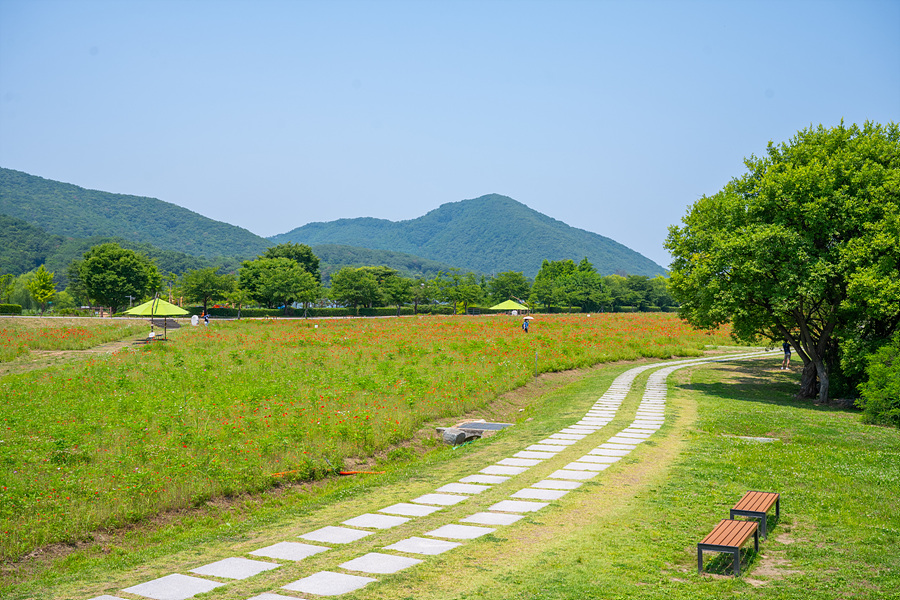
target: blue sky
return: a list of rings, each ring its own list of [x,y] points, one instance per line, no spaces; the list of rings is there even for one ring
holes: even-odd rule
[[[668,226],[678,222],[692,203],[743,172],[743,157],[763,152],[768,141],[781,142],[809,125],[900,121],[900,1],[552,1],[186,1],[0,0],[0,166],[93,189],[155,197],[269,237],[310,222],[364,216],[398,220],[415,218],[443,203],[500,193],[571,225],[611,237],[667,267],[670,259],[663,246]]]

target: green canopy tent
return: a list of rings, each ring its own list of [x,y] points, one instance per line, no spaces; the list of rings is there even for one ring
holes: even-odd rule
[[[166,338],[167,330],[167,318],[170,316],[180,316],[189,315],[188,311],[166,301],[161,299],[157,296],[156,298],[134,307],[124,312],[127,314],[138,316],[148,316],[152,318],[156,316],[164,316],[164,339]]]
[[[494,306],[490,307],[491,310],[508,310],[527,311],[530,309],[528,307],[516,302],[512,300],[508,300]]]

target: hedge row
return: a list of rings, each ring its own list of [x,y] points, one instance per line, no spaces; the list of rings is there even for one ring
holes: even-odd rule
[[[0,304],[0,315],[22,315],[22,306],[15,304]]]

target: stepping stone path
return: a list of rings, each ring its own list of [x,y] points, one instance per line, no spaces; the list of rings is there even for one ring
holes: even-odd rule
[[[502,460],[456,482],[449,482],[431,493],[345,520],[338,526],[327,526],[298,536],[303,540],[325,544],[346,545],[462,502],[474,496],[490,491],[545,461],[560,459],[560,467],[542,480],[508,494],[508,498],[492,504],[486,511],[474,512],[452,523],[422,533],[423,537],[413,536],[383,547],[386,552],[369,552],[333,567],[342,571],[320,571],[282,585],[280,589],[320,596],[336,596],[357,590],[378,580],[365,575],[392,574],[416,565],[432,556],[456,549],[466,542],[496,532],[498,527],[512,526],[528,513],[536,512],[561,499],[631,452],[663,426],[665,421],[666,379],[675,370],[691,365],[763,356],[758,352],[715,359],[696,359],[646,365],[630,369],[618,376],[582,419]],[[184,600],[228,584],[203,577],[240,581],[285,565],[268,559],[294,564],[308,557],[329,551],[333,546],[284,541],[248,552],[251,557],[232,557],[186,570],[194,575],[172,574],[123,589],[126,593],[155,600]],[[642,399],[631,424],[579,458],[563,457],[572,447],[612,422],[638,374],[657,368],[648,378]],[[245,600],[296,600],[297,596],[288,596],[272,591]],[[123,600],[116,596],[102,595],[88,600]]]

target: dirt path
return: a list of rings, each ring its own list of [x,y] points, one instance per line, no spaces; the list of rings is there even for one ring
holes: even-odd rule
[[[125,348],[133,347],[140,341],[136,337],[131,336],[121,340],[106,343],[84,350],[31,350],[28,355],[7,363],[0,363],[0,377],[12,374],[17,374],[67,363],[73,362],[101,354],[110,354]]]

